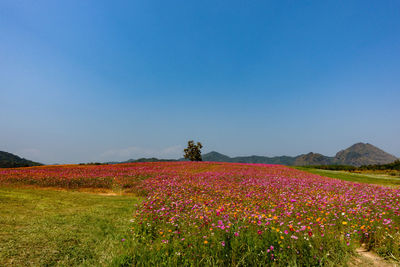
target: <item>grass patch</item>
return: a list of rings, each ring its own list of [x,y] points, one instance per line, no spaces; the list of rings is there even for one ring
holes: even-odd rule
[[[107,266],[116,258],[124,252],[125,242],[120,241],[124,238],[129,239],[129,220],[132,216],[134,206],[141,199],[133,196],[108,196],[79,192],[18,188],[10,188],[0,187],[0,266],[96,266]]]
[[[316,169],[308,167],[293,167],[296,169],[304,171],[323,176],[333,178],[339,179],[347,181],[363,183],[374,184],[389,186],[400,186],[400,178],[383,175],[375,174],[366,174],[352,173],[345,171],[338,171],[328,170]]]

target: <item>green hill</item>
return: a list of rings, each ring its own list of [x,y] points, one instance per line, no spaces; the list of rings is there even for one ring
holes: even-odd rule
[[[0,168],[8,168],[25,167],[36,166],[43,165],[43,164],[31,161],[20,157],[8,152],[0,151]]]

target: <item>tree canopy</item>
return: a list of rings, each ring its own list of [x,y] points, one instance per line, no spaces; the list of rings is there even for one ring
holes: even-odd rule
[[[188,141],[188,145],[187,148],[184,149],[184,158],[193,161],[202,161],[201,151],[202,145],[199,141],[196,145],[193,140],[189,140],[191,141]]]

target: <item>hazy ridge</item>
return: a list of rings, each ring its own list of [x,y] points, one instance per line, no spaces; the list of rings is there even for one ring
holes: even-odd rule
[[[248,163],[253,163],[276,164],[301,166],[310,165],[327,165],[331,164],[344,165],[358,166],[376,164],[388,164],[398,159],[396,157],[368,143],[356,143],[348,148],[340,151],[333,157],[326,156],[321,154],[312,152],[292,157],[290,156],[264,157],[266,156],[254,156],[230,157],[214,151],[203,155],[203,160],[206,161],[227,162]]]
[[[244,163],[278,164],[282,165],[297,166],[324,165],[344,165],[357,166],[379,164],[387,164],[399,159],[394,156],[368,143],[357,143],[345,149],[340,151],[333,157],[326,156],[321,154],[312,152],[295,156],[282,156],[270,157],[253,155],[249,156],[230,157],[215,151],[212,151],[202,155],[203,161],[221,162]],[[34,162],[17,156],[7,152],[0,151],[0,167],[6,168],[15,167],[25,167],[43,165],[40,163]],[[126,161],[119,162],[115,161],[111,162],[106,162],[109,164],[143,162],[174,161],[185,161],[185,159],[160,159],[152,157],[154,158],[148,158],[130,159]]]

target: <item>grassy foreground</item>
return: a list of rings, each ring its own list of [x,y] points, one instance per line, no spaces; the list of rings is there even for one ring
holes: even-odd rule
[[[365,174],[353,173],[345,171],[338,171],[318,169],[307,167],[293,167],[296,169],[309,172],[315,174],[327,177],[339,179],[347,181],[362,183],[375,184],[389,186],[400,186],[400,177],[392,177],[387,175],[373,174]]]
[[[129,220],[132,216],[134,204],[139,202],[139,198],[132,196],[109,196],[78,192],[35,189],[10,188],[0,187],[0,266],[107,266],[122,253],[125,245],[122,239],[129,239]]]

